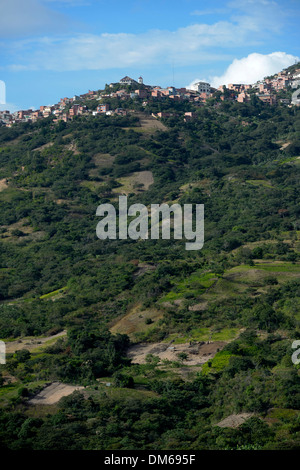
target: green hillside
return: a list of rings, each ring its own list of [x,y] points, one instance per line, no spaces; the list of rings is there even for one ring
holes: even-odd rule
[[[295,449],[299,447],[299,365],[292,363],[293,341],[300,339],[300,109],[279,104],[270,107],[253,95],[250,103],[222,102],[212,97],[206,104],[149,101],[146,110],[132,100],[121,103],[129,112],[127,116],[76,116],[72,121],[55,123],[50,118],[0,129],[0,337],[7,345],[7,362],[0,366],[0,448],[45,450],[76,449],[146,449],[154,450]],[[98,205],[109,202],[118,207],[118,195],[128,195],[128,204],[205,204],[205,238],[203,250],[187,251],[183,240],[99,240],[96,235]],[[85,387],[52,404],[33,404],[29,401],[49,383],[57,382]],[[217,426],[224,418],[247,413],[240,426]],[[159,111],[177,113],[156,126],[150,115]],[[194,110],[196,117],[186,122],[183,114]]]

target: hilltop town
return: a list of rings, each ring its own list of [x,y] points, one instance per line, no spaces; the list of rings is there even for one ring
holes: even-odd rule
[[[59,104],[16,113],[0,127],[0,450],[99,450],[127,451],[134,449],[179,452],[214,450],[299,450],[300,387],[299,350],[296,339],[300,339],[300,204],[300,107],[291,103],[299,92],[300,62],[283,72],[252,85],[230,84],[215,90],[209,83],[198,82],[186,88],[148,86],[142,78],[125,77],[98,90],[60,100]],[[196,240],[198,249],[185,249]],[[204,238],[202,242],[204,208]]]
[[[131,109],[120,107],[113,107],[108,101],[114,98],[120,101],[133,100],[139,100],[145,110],[150,103],[168,99],[174,102],[189,102],[202,107],[209,100],[215,98],[215,105],[223,101],[235,101],[239,103],[246,103],[251,100],[251,96],[255,95],[262,101],[272,106],[278,103],[289,106],[300,105],[300,100],[295,91],[300,87],[300,68],[290,67],[271,77],[267,77],[253,84],[238,84],[232,83],[215,88],[205,82],[196,82],[188,88],[177,88],[170,86],[163,88],[159,86],[144,85],[142,76],[136,80],[127,76],[117,82],[106,85],[105,90],[91,91],[71,98],[65,97],[60,99],[58,103],[46,106],[42,106],[38,109],[21,110],[11,113],[7,110],[0,111],[0,124],[10,128],[14,123],[27,122],[35,122],[40,119],[53,117],[53,122],[70,121],[76,116],[85,115],[126,115]],[[161,111],[151,114],[156,118],[167,118],[175,114]],[[186,111],[184,115],[184,120],[192,119],[196,114],[192,111]]]

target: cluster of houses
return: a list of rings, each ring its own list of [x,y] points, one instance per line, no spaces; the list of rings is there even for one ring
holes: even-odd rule
[[[196,82],[188,88],[176,88],[172,86],[164,88],[157,86],[144,85],[143,78],[139,77],[137,81],[127,76],[121,79],[116,83],[112,83],[103,91],[93,91],[71,98],[64,97],[56,104],[49,106],[42,106],[37,110],[30,109],[17,111],[12,114],[8,111],[0,111],[0,124],[10,127],[15,123],[22,122],[35,122],[41,118],[53,117],[53,122],[66,121],[72,120],[74,116],[83,115],[96,115],[100,114],[125,116],[128,112],[121,107],[111,109],[109,104],[104,101],[109,98],[116,98],[120,100],[137,99],[141,100],[145,108],[150,100],[161,100],[168,98],[174,101],[187,101],[203,104],[218,92],[222,101],[230,100],[242,103],[250,101],[252,93],[256,94],[260,100],[273,106],[277,101],[277,93],[281,90],[285,90],[289,87],[296,89],[300,87],[300,68],[291,73],[284,70],[271,78],[267,78],[254,84],[234,84],[222,85],[218,89],[212,88],[210,84],[205,82]],[[281,98],[281,102],[288,105],[300,105],[300,100],[298,96],[292,100]],[[96,109],[89,109],[88,100],[99,100],[99,104]],[[173,114],[161,112],[153,115],[157,118],[169,117]],[[194,112],[187,112],[184,116],[185,121],[194,117]],[[128,91],[128,85],[130,85],[132,91]]]
[[[227,88],[224,84],[217,89],[221,92],[221,100],[230,99],[242,103],[250,101],[251,93],[254,93],[262,101],[271,105],[277,104],[277,93],[290,87],[296,89],[300,87],[300,69],[296,69],[293,73],[284,70],[270,78],[266,77],[263,81],[259,81],[252,85],[248,84],[228,84]],[[299,104],[286,98],[279,98],[280,102],[287,105],[294,104]]]
[[[167,97],[172,100],[176,101],[180,101],[184,100],[204,102],[212,96],[214,89],[212,89],[209,83],[199,82],[192,87],[192,89],[182,88],[176,88],[171,86],[164,88],[157,86],[144,85],[142,76],[137,81],[127,76],[118,81],[120,83],[111,83],[108,87],[114,88],[117,84],[134,86],[143,85],[143,87],[138,88],[131,92],[128,92],[127,89],[119,89],[118,91],[114,91],[110,93],[102,94],[102,98],[120,98],[125,100],[129,98],[134,99],[139,99],[143,100],[143,105],[146,106],[149,99],[161,100]]]

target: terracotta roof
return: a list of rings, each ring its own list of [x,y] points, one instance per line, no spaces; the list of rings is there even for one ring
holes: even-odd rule
[[[128,76],[126,76],[119,81],[129,81],[127,80],[136,81]]]

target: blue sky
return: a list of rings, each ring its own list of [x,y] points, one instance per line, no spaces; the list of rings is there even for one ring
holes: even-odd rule
[[[215,86],[232,82],[251,83],[290,65],[299,59],[299,34],[300,0],[206,0],[114,0],[110,2],[106,0],[0,0],[0,79],[6,83],[6,105],[2,104],[0,109],[16,110],[56,103],[62,97],[104,88],[105,84],[117,81],[126,74],[137,79],[141,74],[146,84],[168,86],[184,87],[196,80],[207,80]]]

